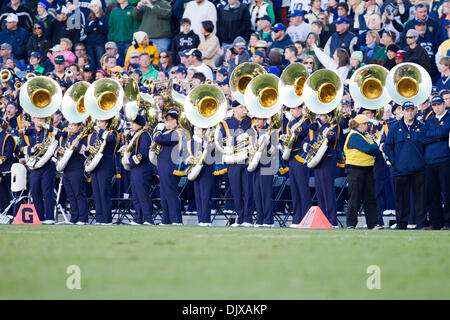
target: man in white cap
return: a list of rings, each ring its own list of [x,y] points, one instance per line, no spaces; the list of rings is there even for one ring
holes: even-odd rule
[[[21,0],[10,0],[8,4],[2,9],[0,16],[0,29],[2,30],[6,29],[6,23],[5,18],[11,13],[17,14],[19,21],[19,26],[31,33],[32,32],[33,20],[34,14],[27,6],[23,5]]]
[[[6,23],[6,29],[0,32],[0,43],[8,43],[12,46],[13,50],[14,57],[24,63],[24,59],[26,58],[26,50],[28,38],[28,32],[24,29],[18,26],[19,19],[18,19],[17,15],[13,14],[9,14],[5,19]]]
[[[212,71],[206,64],[202,62],[202,53],[197,49],[192,49],[187,53],[189,56],[189,61],[191,65],[188,69],[188,70],[192,69],[196,71],[194,72],[199,72],[203,73],[208,80],[213,80],[213,75]]]

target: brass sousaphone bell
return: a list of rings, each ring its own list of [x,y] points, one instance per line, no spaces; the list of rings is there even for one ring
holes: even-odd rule
[[[271,117],[275,114],[282,108],[282,104],[278,90],[279,86],[279,78],[272,74],[263,74],[257,76],[250,81],[245,91],[245,105],[252,116],[266,119]]]
[[[67,120],[72,123],[79,123],[84,121],[89,115],[86,110],[85,103],[85,96],[86,92],[90,85],[90,83],[83,81],[79,81],[72,85],[66,92],[63,97],[61,108],[62,113]]]
[[[86,92],[84,100],[87,113],[97,120],[107,120],[115,116],[119,113],[123,103],[124,91],[122,87],[117,80],[106,78],[105,78],[94,81],[89,87]]]
[[[19,96],[20,103],[24,110],[32,116],[41,118],[50,116],[58,110],[62,102],[63,95],[60,85],[54,80],[50,78],[42,76],[37,76],[26,81],[21,88]]]
[[[371,64],[364,66],[355,71],[350,80],[349,87],[349,91],[355,102],[355,104],[363,107],[367,109],[375,110],[387,105],[392,99],[387,89],[386,82],[388,70],[382,66],[374,64]]]
[[[133,79],[129,79],[124,89],[124,95],[123,102],[124,114],[127,121],[134,121],[138,114],[139,110],[139,100],[140,102],[139,88],[137,82]]]
[[[389,71],[386,82],[388,91],[393,100],[398,104],[402,105],[404,102],[408,101],[412,102],[416,106],[426,101],[430,96],[432,88],[432,82],[429,73],[420,65],[413,63],[406,62],[398,65]]]
[[[303,64],[299,63],[293,63],[288,66],[281,74],[279,83],[278,88],[279,94],[283,104],[290,108],[295,108],[302,104],[304,99],[303,94],[304,85],[306,81],[309,76],[309,71]]]
[[[239,65],[235,68],[231,74],[229,83],[232,96],[241,104],[244,105],[245,103],[244,97],[246,88],[250,81],[257,76],[262,74],[266,74],[267,72],[262,66],[256,63],[247,62]]]
[[[341,101],[343,94],[343,85],[338,75],[333,70],[326,70],[319,70],[310,75],[305,84],[303,91],[304,102],[310,111],[317,114],[325,114],[335,109]]]

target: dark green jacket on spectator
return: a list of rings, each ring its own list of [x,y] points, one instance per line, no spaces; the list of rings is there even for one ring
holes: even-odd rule
[[[141,9],[135,8],[133,13],[133,17],[137,20],[141,22],[138,30],[146,32],[150,39],[168,38],[172,37],[170,21],[171,13],[171,6],[167,1],[163,0],[156,0],[158,1],[152,2],[153,8],[150,8],[145,6],[140,8]]]
[[[139,23],[133,16],[133,12],[135,8],[135,6],[129,4],[123,9],[119,6],[115,7],[111,12],[108,22],[108,40],[116,42],[131,42],[133,39],[133,33],[138,31]]]

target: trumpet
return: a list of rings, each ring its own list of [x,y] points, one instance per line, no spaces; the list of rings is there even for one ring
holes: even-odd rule
[[[28,73],[25,78],[28,80],[33,78],[37,76],[33,73]]]
[[[14,85],[15,89],[18,90],[22,87],[23,83],[21,82],[16,82]]]
[[[74,73],[73,73],[72,69],[68,68],[65,72],[65,76],[70,77],[72,77]]]
[[[5,82],[9,81],[11,78],[12,74],[10,70],[5,69],[0,72],[0,81]]]

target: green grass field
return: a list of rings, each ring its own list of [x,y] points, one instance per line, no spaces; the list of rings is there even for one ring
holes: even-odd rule
[[[4,226],[0,227],[0,299],[7,299],[450,299],[450,233],[446,231],[293,230],[289,229],[236,229],[220,227],[206,228],[184,226],[180,227],[165,226],[157,227],[105,226]],[[81,270],[81,290],[66,289],[67,268],[71,265],[78,265]],[[369,265],[379,265],[381,273],[381,290],[368,290],[366,284]]]

